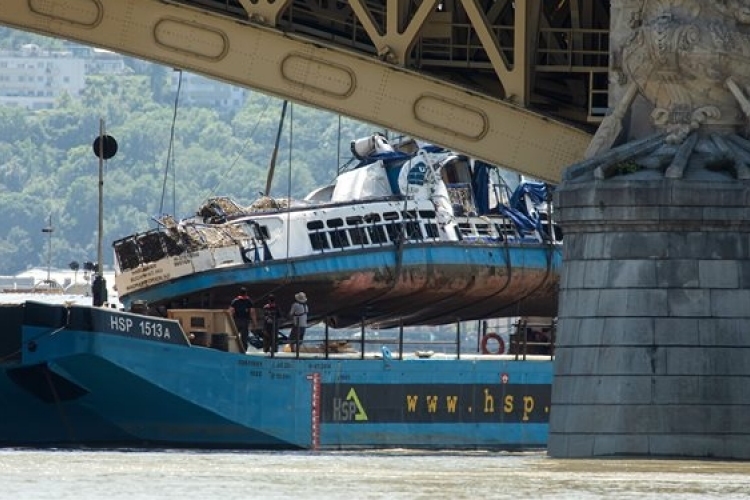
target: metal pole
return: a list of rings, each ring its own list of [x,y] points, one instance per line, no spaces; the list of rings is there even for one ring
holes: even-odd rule
[[[460,359],[461,351],[461,322],[460,318],[456,318],[456,355],[457,359]]]
[[[99,169],[98,173],[99,177],[98,186],[98,231],[97,254],[97,275],[101,277],[103,274],[103,249],[102,245],[103,235],[103,175],[104,141],[104,119],[100,118],[99,162]]]
[[[264,193],[265,196],[269,196],[274,175],[276,161],[284,119],[286,112],[288,101],[284,99],[282,107],[282,111],[274,147],[267,177],[266,185]]]

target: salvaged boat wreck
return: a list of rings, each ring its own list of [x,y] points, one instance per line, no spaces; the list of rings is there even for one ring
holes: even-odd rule
[[[547,185],[539,183],[522,183],[511,193],[498,167],[446,150],[409,140],[393,145],[380,134],[352,142],[352,151],[358,160],[355,166],[339,174],[333,183],[315,190],[301,200],[262,197],[245,208],[227,197],[210,198],[194,216],[180,221],[168,216],[159,219],[159,228],[120,239],[114,243],[117,270],[116,283],[120,299],[127,308],[140,301],[157,308],[226,308],[242,285],[256,301],[273,292],[280,304],[291,304],[295,292],[305,291],[311,302],[311,321],[326,318],[331,326],[340,327],[362,323],[380,327],[441,324],[492,317],[517,316],[555,316],[562,241],[560,229],[553,223]]]

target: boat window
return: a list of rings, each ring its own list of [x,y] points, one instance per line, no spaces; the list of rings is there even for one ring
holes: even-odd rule
[[[153,262],[161,259],[165,257],[166,253],[160,237],[160,233],[156,232],[151,232],[139,236],[137,240],[141,255],[145,263],[146,262]]]
[[[366,228],[372,243],[378,243],[382,244],[387,242],[386,234],[382,226],[370,226]]]
[[[308,221],[307,226],[308,230],[314,230],[323,229],[324,225],[323,221],[319,220],[315,220],[313,221]]]
[[[364,216],[364,221],[367,223],[376,223],[381,221],[381,217],[380,214],[376,213],[371,213]]]
[[[333,248],[344,248],[350,246],[346,230],[335,230],[330,232],[331,241]]]
[[[477,234],[482,235],[489,235],[490,231],[489,224],[476,224],[476,230]]]
[[[409,211],[404,211],[402,212],[404,220],[405,219],[416,219],[417,217],[417,211],[415,210],[407,210]]]
[[[407,221],[406,226],[407,238],[411,240],[423,240],[423,235],[418,221]]]
[[[134,239],[130,238],[114,243],[115,251],[121,270],[125,271],[131,269],[138,267],[141,261],[139,251]]]
[[[402,231],[402,224],[394,222],[385,226],[388,236],[392,242],[397,242],[400,240],[400,236]]]
[[[160,233],[165,247],[169,256],[175,256],[180,255],[185,252],[185,248],[180,241],[174,239],[168,235],[164,233]]]
[[[335,218],[327,221],[326,225],[330,228],[334,228],[341,227],[345,224],[341,218]]]
[[[345,218],[348,225],[358,225],[363,223],[363,217],[361,216],[350,216]]]
[[[428,238],[438,238],[439,236],[439,232],[437,224],[433,223],[427,223],[424,225],[425,231],[426,233]]]
[[[353,245],[365,245],[369,244],[369,240],[366,232],[363,227],[358,227],[354,228],[349,228],[349,234],[350,238]]]
[[[447,186],[448,190],[449,198],[453,206],[454,214],[458,216],[468,215],[473,212],[475,207],[470,183],[462,183],[460,184],[450,184]]]
[[[436,215],[435,211],[429,210],[420,210],[419,213],[420,217],[421,217],[425,219],[433,219],[437,216]]]
[[[387,212],[383,213],[383,219],[388,221],[399,220],[400,218],[399,214],[396,212]]]
[[[495,224],[497,232],[501,235],[513,235],[515,232],[515,227],[511,222],[506,220],[503,224]]]
[[[190,327],[194,327],[205,328],[205,319],[206,318],[202,317],[191,316],[190,319]]]
[[[457,225],[458,230],[464,235],[469,235],[473,234],[471,224],[462,222]]]
[[[269,231],[267,226],[261,226],[258,224],[252,224],[252,232],[255,239],[260,240],[268,240],[270,236],[269,235]]]
[[[326,234],[327,233],[321,232],[317,232],[313,233],[310,233],[309,236],[312,248],[315,250],[324,250],[330,248]]]

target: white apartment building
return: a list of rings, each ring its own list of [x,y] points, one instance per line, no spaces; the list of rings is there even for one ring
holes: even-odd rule
[[[175,70],[172,74],[172,89],[176,93],[182,75],[179,100],[183,104],[189,106],[196,106],[207,107],[222,111],[236,110],[244,104],[247,94],[247,90],[243,88],[234,86],[196,74],[183,71]]]
[[[22,106],[31,109],[39,109],[51,107],[63,91],[75,97],[85,85],[85,60],[74,57],[70,52],[58,51],[53,52],[43,50],[34,44],[27,44],[17,51],[0,51],[0,105]]]
[[[45,50],[34,44],[26,44],[18,50],[0,50],[0,106],[19,106],[33,110],[53,107],[57,99],[65,92],[75,99],[86,86],[86,76],[107,74],[122,75],[132,71],[125,63],[125,57],[107,50],[72,44],[61,50]],[[207,107],[222,111],[236,110],[244,104],[247,90],[194,74],[177,70],[171,74],[172,89],[176,92],[181,74],[180,101],[181,105]]]

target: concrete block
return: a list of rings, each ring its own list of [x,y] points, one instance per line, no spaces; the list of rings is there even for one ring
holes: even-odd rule
[[[705,256],[707,248],[705,234],[699,232],[684,231],[667,233],[667,239],[666,243],[668,251],[666,256],[670,259],[699,259]]]
[[[597,190],[591,189],[589,185],[585,184],[577,184],[571,183],[560,186],[554,193],[554,198],[555,208],[558,210],[562,208],[570,208],[580,206],[592,206],[597,204]]]
[[[697,345],[700,343],[699,324],[699,319],[690,317],[682,318],[669,317],[665,318],[654,318],[654,340],[655,344],[660,346],[679,345],[686,345],[684,344]]]
[[[738,261],[734,261],[737,267],[738,281],[738,288],[746,289],[750,289],[750,260],[742,260]]]
[[[612,250],[610,242],[607,233],[591,233],[587,235],[585,246],[583,250],[582,260],[587,260],[605,259],[610,258]]]
[[[625,260],[611,261],[609,268],[608,285],[613,288],[635,288],[642,287],[653,288],[657,286],[656,261],[651,259],[646,260],[640,259],[638,260]]]
[[[650,347],[628,347],[608,346],[606,347],[586,347],[568,348],[556,356],[556,363],[562,360],[567,371],[559,371],[556,365],[556,373],[585,376],[594,374],[599,375],[649,375],[653,373],[654,368],[654,349]]]
[[[570,336],[571,340],[575,339],[575,345],[578,347],[587,347],[600,345],[602,341],[601,329],[603,325],[603,320],[595,317],[588,318],[577,318],[575,326],[577,330],[574,334],[571,331]]]
[[[721,289],[710,290],[710,301],[711,307],[710,316],[718,318],[746,318],[750,321],[750,289],[727,290]]]
[[[588,374],[607,375],[632,375],[636,376],[645,375],[651,375],[653,372],[654,361],[653,357],[654,353],[652,347],[627,347],[609,346],[600,348],[595,360],[594,370]]]
[[[580,334],[582,318],[567,317],[563,317],[558,320],[557,327],[555,344],[557,348],[568,346],[578,346],[580,343]]]
[[[747,237],[746,233],[719,231],[707,231],[711,227],[707,227],[705,232],[699,233],[691,233],[688,239],[692,246],[690,249],[693,253],[690,257],[697,259],[732,260],[744,260],[750,258],[750,249],[748,245],[750,242]]]
[[[651,400],[652,388],[652,376],[593,375],[591,376],[563,376],[555,380],[554,398],[552,400],[553,407],[562,404],[622,405],[649,404]]]
[[[662,206],[660,209],[660,219],[663,221],[675,221],[679,223],[681,221],[687,222],[696,221],[701,221],[703,216],[703,211],[702,207],[669,206]]]
[[[601,332],[602,344],[607,345],[626,345],[630,346],[651,345],[654,343],[654,318],[632,317],[609,317],[604,319],[604,327]]]
[[[614,206],[610,205],[603,209],[600,218],[611,223],[628,222],[633,222],[653,224],[660,220],[660,207],[656,206]]]
[[[583,254],[585,247],[586,239],[585,235],[576,234],[569,231],[567,227],[564,227],[565,232],[563,249],[563,260],[566,266],[568,262],[579,261],[583,259]]]
[[[750,388],[745,377],[737,376],[709,376],[688,374],[688,375],[654,377],[653,386],[653,403],[661,405],[680,404],[703,405],[730,405],[743,401],[747,401],[750,394]]]
[[[740,431],[727,435],[717,436],[713,436],[709,443],[709,453],[707,456],[711,458],[725,458],[741,460],[750,460],[750,436],[745,432]]]
[[[750,322],[743,318],[705,318],[698,320],[699,336],[699,344],[703,346],[729,346],[741,348],[750,346]]]
[[[593,456],[605,456],[628,455],[649,455],[649,440],[647,435],[639,434],[598,434],[594,438]]]
[[[620,260],[625,259],[662,259],[668,257],[668,253],[670,233],[656,232],[629,232],[627,233],[616,233],[611,236],[612,241],[609,254],[609,258]]]
[[[656,419],[649,405],[592,405],[580,404],[574,405],[553,406],[551,415],[552,419],[562,418],[563,420],[557,430],[564,428],[566,432],[577,434],[618,434],[622,433],[639,434],[645,434],[652,431],[655,425]]]
[[[657,260],[655,265],[657,280],[657,286],[660,288],[694,288],[699,286],[699,272],[698,261],[691,259],[674,259],[666,260]]]
[[[711,316],[712,312],[711,303],[711,290],[705,289],[691,289],[686,288],[682,289],[671,289],[667,290],[668,314],[674,317],[706,317]]]
[[[667,290],[659,289],[626,289],[627,300],[626,315],[633,317],[666,316],[668,313],[668,295]]]
[[[706,289],[715,288],[726,288],[735,289],[739,287],[739,272],[737,260],[699,260],[698,263],[700,288]]]
[[[558,301],[558,315],[563,318],[568,317],[577,317],[578,306],[577,308],[579,290],[573,289],[564,289],[559,292]]]
[[[564,263],[562,277],[564,280],[564,285],[561,281],[561,288],[576,289],[583,288],[586,261],[575,260]]]
[[[574,316],[579,317],[600,316],[602,294],[600,290],[594,289],[579,290],[576,296],[575,309]]]
[[[571,351],[578,348],[573,347],[557,346],[555,352],[555,360],[553,366],[553,372],[555,376],[562,376],[570,373],[570,367],[572,364],[573,354]],[[554,384],[554,377],[553,382]]]
[[[715,438],[707,436],[699,436],[687,434],[681,434],[671,433],[669,434],[653,434],[649,436],[649,455],[653,456],[670,457],[678,457],[711,458],[709,450],[716,447],[711,442]],[[723,455],[714,455],[717,456],[725,456]]]
[[[726,376],[750,376],[750,348],[739,348],[731,346],[712,347],[702,346],[692,346],[680,347],[675,346],[665,348],[667,355],[666,371],[662,374],[673,375],[695,375],[719,377]]]
[[[562,224],[564,228],[582,224],[587,224],[591,221],[607,220],[604,217],[604,212],[600,206],[584,206],[582,207],[570,207],[557,210],[558,219]]]
[[[667,203],[676,206],[724,206],[728,204],[732,205],[738,202],[742,198],[737,198],[739,191],[732,189],[725,189],[725,186],[721,186],[713,185],[709,190],[704,183],[695,183],[685,182],[679,185],[675,183],[671,187],[671,202]],[[732,183],[727,183],[726,187],[730,187]]]
[[[609,286],[610,265],[615,263],[609,260],[587,260],[584,269],[584,274],[583,287],[601,289]]]
[[[703,214],[701,218],[704,222],[715,221],[740,221],[747,220],[747,213],[744,207],[714,206],[703,206]]]
[[[581,434],[566,433],[550,433],[548,440],[548,446],[547,451],[549,456],[553,457],[568,458],[576,458],[589,457],[593,456],[594,436],[585,433]]]
[[[628,289],[605,289],[598,292],[599,300],[598,315],[603,316],[626,316],[628,293]]]

